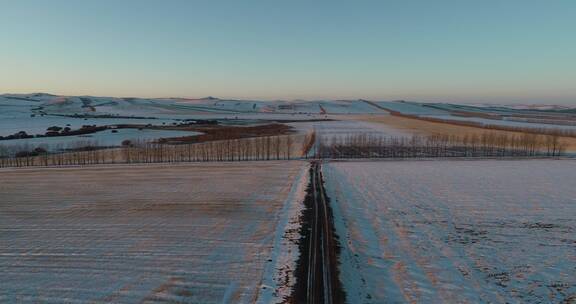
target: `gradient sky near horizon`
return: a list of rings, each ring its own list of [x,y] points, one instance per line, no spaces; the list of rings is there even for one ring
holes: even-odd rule
[[[70,95],[164,97],[196,97],[211,96],[241,98],[282,99],[359,98],[386,100],[395,99],[465,102],[576,103],[576,0],[498,0],[310,1],[277,1],[109,0],[88,1],[58,0],[0,0],[0,93],[19,93],[42,92]]]

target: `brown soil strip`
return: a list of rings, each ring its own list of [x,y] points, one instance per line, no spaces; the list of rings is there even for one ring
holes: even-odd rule
[[[182,128],[178,130],[182,130],[201,132],[204,134],[198,135],[163,139],[159,140],[160,143],[173,144],[177,144],[198,143],[211,141],[237,139],[256,137],[260,137],[284,135],[295,133],[293,132],[292,127],[281,124],[265,124],[267,125],[249,126],[218,126],[196,127]]]

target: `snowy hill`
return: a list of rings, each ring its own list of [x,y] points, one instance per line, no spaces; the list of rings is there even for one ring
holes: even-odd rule
[[[107,115],[133,117],[166,117],[186,115],[216,114],[214,113],[229,114],[258,113],[295,114],[355,114],[382,113],[382,110],[360,100],[314,101],[267,101],[222,99],[211,97],[197,99],[179,98],[127,98],[80,96],[61,96],[39,93],[33,94],[12,94],[0,95],[0,109],[4,111],[8,107],[15,107],[21,110],[28,109],[26,115],[34,114],[98,116]]]

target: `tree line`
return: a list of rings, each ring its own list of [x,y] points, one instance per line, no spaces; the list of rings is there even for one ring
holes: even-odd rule
[[[299,159],[306,155],[313,139],[311,134],[267,136],[248,138],[220,140],[197,143],[179,144],[170,144],[158,142],[132,141],[124,141],[121,147],[99,147],[93,144],[65,148],[61,147],[60,152],[49,152],[45,149],[37,149],[21,151],[17,148],[0,148],[0,167],[62,166],[106,164],[151,163],[182,162],[242,161],[281,160]]]
[[[340,136],[317,137],[316,149],[314,153],[316,158],[327,159],[366,158],[405,158],[428,157],[533,157],[537,156],[548,157],[554,157],[561,156],[565,151],[566,145],[560,141],[559,136],[541,135],[526,133],[519,135],[512,135],[499,132],[486,132],[482,134],[448,135],[441,135],[402,137],[390,137],[375,133],[366,133],[348,134]]]
[[[0,167],[59,166],[109,164],[199,162],[286,160],[309,158],[330,159],[363,158],[469,157],[556,157],[564,154],[566,147],[559,136],[528,133],[514,134],[487,131],[481,134],[415,136],[407,137],[392,137],[377,133],[354,133],[325,136],[314,133],[256,137],[210,141],[198,143],[172,144],[157,142],[133,141],[124,141],[121,147],[99,147],[93,143],[85,143],[81,146],[62,148],[57,153],[38,148],[19,152],[17,147],[9,149],[0,147]]]

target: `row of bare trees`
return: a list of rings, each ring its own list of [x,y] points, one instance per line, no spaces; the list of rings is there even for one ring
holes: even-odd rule
[[[558,136],[541,135],[526,133],[519,135],[511,135],[499,132],[487,132],[482,134],[458,135],[445,135],[398,137],[389,137],[376,133],[360,133],[325,137],[319,136],[316,143],[315,157],[336,159],[349,158],[404,158],[427,157],[525,157],[542,156],[555,157],[563,154],[566,147],[560,140]]]
[[[0,167],[60,166],[130,163],[198,162],[223,161],[289,160],[290,159],[303,158],[313,135],[284,135],[222,140],[187,144],[166,144],[154,142],[132,141],[125,141],[122,147],[114,148],[98,148],[94,146],[77,147],[56,153],[26,153],[0,148]]]
[[[300,141],[293,135],[285,135],[283,136],[270,136],[240,139],[223,140],[192,144],[166,145],[168,144],[138,142],[122,148],[123,161],[129,163],[185,162],[231,161],[270,160],[286,160],[300,157],[301,153],[295,152],[295,143]]]
[[[481,134],[392,137],[385,136],[380,133],[353,133],[337,136],[338,135],[323,136],[312,132],[305,135],[285,135],[223,140],[189,144],[167,144],[148,142],[126,141],[121,148],[98,148],[94,146],[79,147],[58,153],[36,150],[38,153],[14,153],[0,147],[0,167],[60,166],[129,163],[156,163],[232,161],[283,160],[307,158],[338,159],[347,158],[403,158],[426,157],[521,157],[542,156],[555,157],[563,154],[566,147],[559,136],[531,134],[533,133],[512,134],[499,132],[486,132]]]

